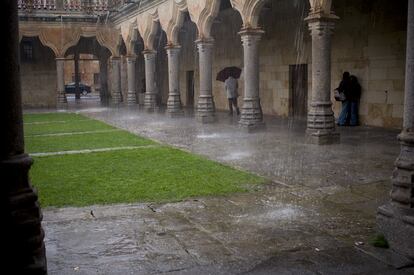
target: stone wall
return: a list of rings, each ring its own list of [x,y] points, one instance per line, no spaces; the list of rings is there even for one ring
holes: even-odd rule
[[[362,86],[362,93],[360,111],[360,116],[362,123],[369,125],[397,128],[402,127],[402,121],[404,94],[405,51],[406,35],[406,1],[346,1],[347,5],[342,1],[334,2],[336,14],[341,18],[337,25],[333,41],[333,60],[332,73],[333,85],[338,85],[342,72],[346,70],[357,76]],[[335,106],[335,113],[339,113],[340,107],[338,102]]]
[[[405,2],[375,1],[353,1],[335,1],[334,11],[340,18],[336,25],[332,39],[332,90],[337,87],[344,71],[348,71],[357,76],[362,86],[360,113],[361,123],[368,125],[397,128],[401,127],[402,121],[404,78],[406,13]],[[265,31],[260,44],[260,93],[263,113],[287,117],[289,113],[290,92],[289,87],[289,65],[300,64],[308,64],[308,102],[311,98],[311,38],[306,24],[303,20],[306,16],[309,8],[306,2],[298,1],[271,1],[261,12],[259,23]],[[237,33],[242,24],[240,15],[232,9],[227,9],[220,12],[212,27],[212,35],[215,40],[213,63],[213,78],[218,71],[227,66],[243,66],[243,53],[240,37]],[[181,40],[182,48],[181,69],[180,78],[182,101],[186,105],[186,71],[195,70],[195,79],[198,80],[198,69],[196,49],[193,42],[196,37],[196,27],[187,21],[184,26],[180,37],[190,36]],[[213,80],[213,93],[217,109],[227,109],[227,102],[224,91],[223,83]],[[335,115],[338,116],[341,107],[340,103],[334,102]],[[243,74],[239,81],[240,93],[243,94]],[[196,80],[196,94],[199,88]]]
[[[56,88],[56,64],[53,51],[41,44],[38,38],[26,38],[24,37],[22,41],[27,41],[33,45],[33,60],[26,60],[23,56],[22,43],[21,46],[21,64],[20,68],[22,97],[22,103],[25,108],[29,108],[44,107],[51,108],[56,106],[56,99],[57,95]]]

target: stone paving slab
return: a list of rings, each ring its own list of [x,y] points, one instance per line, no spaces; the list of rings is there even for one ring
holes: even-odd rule
[[[366,247],[368,240],[375,232],[375,210],[388,199],[390,184],[389,180],[399,148],[396,138],[398,131],[364,127],[340,129],[342,140],[340,145],[318,146],[304,144],[304,125],[270,117],[266,118],[267,129],[263,132],[249,134],[239,131],[235,119],[218,114],[219,122],[211,125],[199,125],[189,116],[179,119],[168,118],[162,114],[146,114],[135,108],[89,108],[80,111],[85,114],[137,134],[154,139],[235,167],[268,177],[273,183],[252,188],[251,192],[226,196],[194,198],[175,203],[92,206],[80,208],[44,209],[44,223],[45,228],[49,270],[50,274],[406,274],[414,274],[414,269],[397,270],[355,249],[354,242],[363,242]]]

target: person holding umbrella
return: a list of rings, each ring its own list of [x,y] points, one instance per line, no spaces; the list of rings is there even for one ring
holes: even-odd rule
[[[225,86],[225,89],[229,104],[229,115],[233,115],[233,105],[236,109],[237,115],[241,114],[240,113],[237,102],[237,99],[239,95],[238,92],[238,84],[237,80],[240,76],[241,72],[241,69],[237,67],[233,66],[231,67],[227,67],[221,70],[217,75],[216,80],[223,81]]]
[[[229,76],[225,81],[224,83],[229,105],[229,115],[233,115],[233,105],[235,108],[238,116],[240,113],[237,102],[238,92],[238,87],[237,78],[236,80],[233,76]]]

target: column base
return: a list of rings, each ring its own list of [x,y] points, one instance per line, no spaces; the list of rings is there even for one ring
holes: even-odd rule
[[[307,119],[307,127],[306,134],[308,143],[313,144],[323,145],[334,144],[340,143],[340,134],[336,131],[335,126],[335,120],[331,102],[313,102],[309,111]]]
[[[127,96],[127,105],[136,105],[137,103],[136,95],[135,91],[128,91]]]
[[[215,106],[213,98],[213,96],[207,95],[200,95],[198,100],[196,114],[196,121],[200,122],[201,123],[211,123],[216,121],[217,120],[215,114]]]
[[[157,94],[153,93],[145,93],[144,102],[144,109],[149,112],[154,112],[159,110],[159,106],[157,104]]]
[[[167,103],[167,116],[174,118],[175,117],[182,117],[184,114],[184,110],[183,112],[179,93],[175,94],[170,93],[169,96]]]
[[[58,107],[60,105],[66,105],[68,103],[67,100],[66,94],[67,93],[63,92],[58,91],[57,99],[57,103]]]
[[[243,106],[241,109],[241,116],[239,122],[240,127],[246,129],[250,132],[251,131],[263,129],[265,128],[265,125],[263,121],[263,115],[259,98],[244,98],[243,101]]]
[[[391,248],[393,250],[402,255],[414,260],[414,209],[409,209],[399,208],[389,203],[378,208],[377,217],[377,225],[380,232],[383,233]]]
[[[12,270],[17,274],[47,274],[47,268],[44,241],[44,232],[41,226],[42,214],[40,209],[36,190],[31,187],[28,178],[28,173],[33,161],[27,154],[21,154],[0,162],[0,171],[6,181],[2,186],[2,191],[4,195],[3,208],[1,211],[3,225],[4,239],[3,247],[7,253],[3,256],[6,270]]]
[[[122,96],[120,92],[118,91],[112,91],[112,98],[111,102],[114,104],[118,104],[122,102]]]
[[[138,103],[140,106],[144,106],[145,98],[145,93],[139,93],[138,96]]]
[[[340,135],[339,133],[334,131],[330,132],[327,132],[315,130],[309,130],[309,128],[306,132],[306,142],[310,144],[324,145],[335,144],[339,144],[340,142]]]

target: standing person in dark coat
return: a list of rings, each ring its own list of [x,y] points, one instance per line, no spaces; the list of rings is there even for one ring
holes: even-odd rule
[[[356,77],[357,76],[351,75],[350,78],[350,92],[348,96],[348,99],[350,107],[350,121],[349,125],[352,126],[357,126],[359,123],[358,116],[358,112],[359,104],[361,93],[361,87]]]
[[[342,80],[340,83],[339,87],[334,90],[339,90],[339,93],[343,93],[345,96],[345,100],[342,101],[342,109],[340,115],[338,119],[338,126],[345,126],[347,123],[348,118],[350,115],[350,103],[349,98],[351,91],[351,87],[350,74],[349,72],[345,72],[344,71]]]

